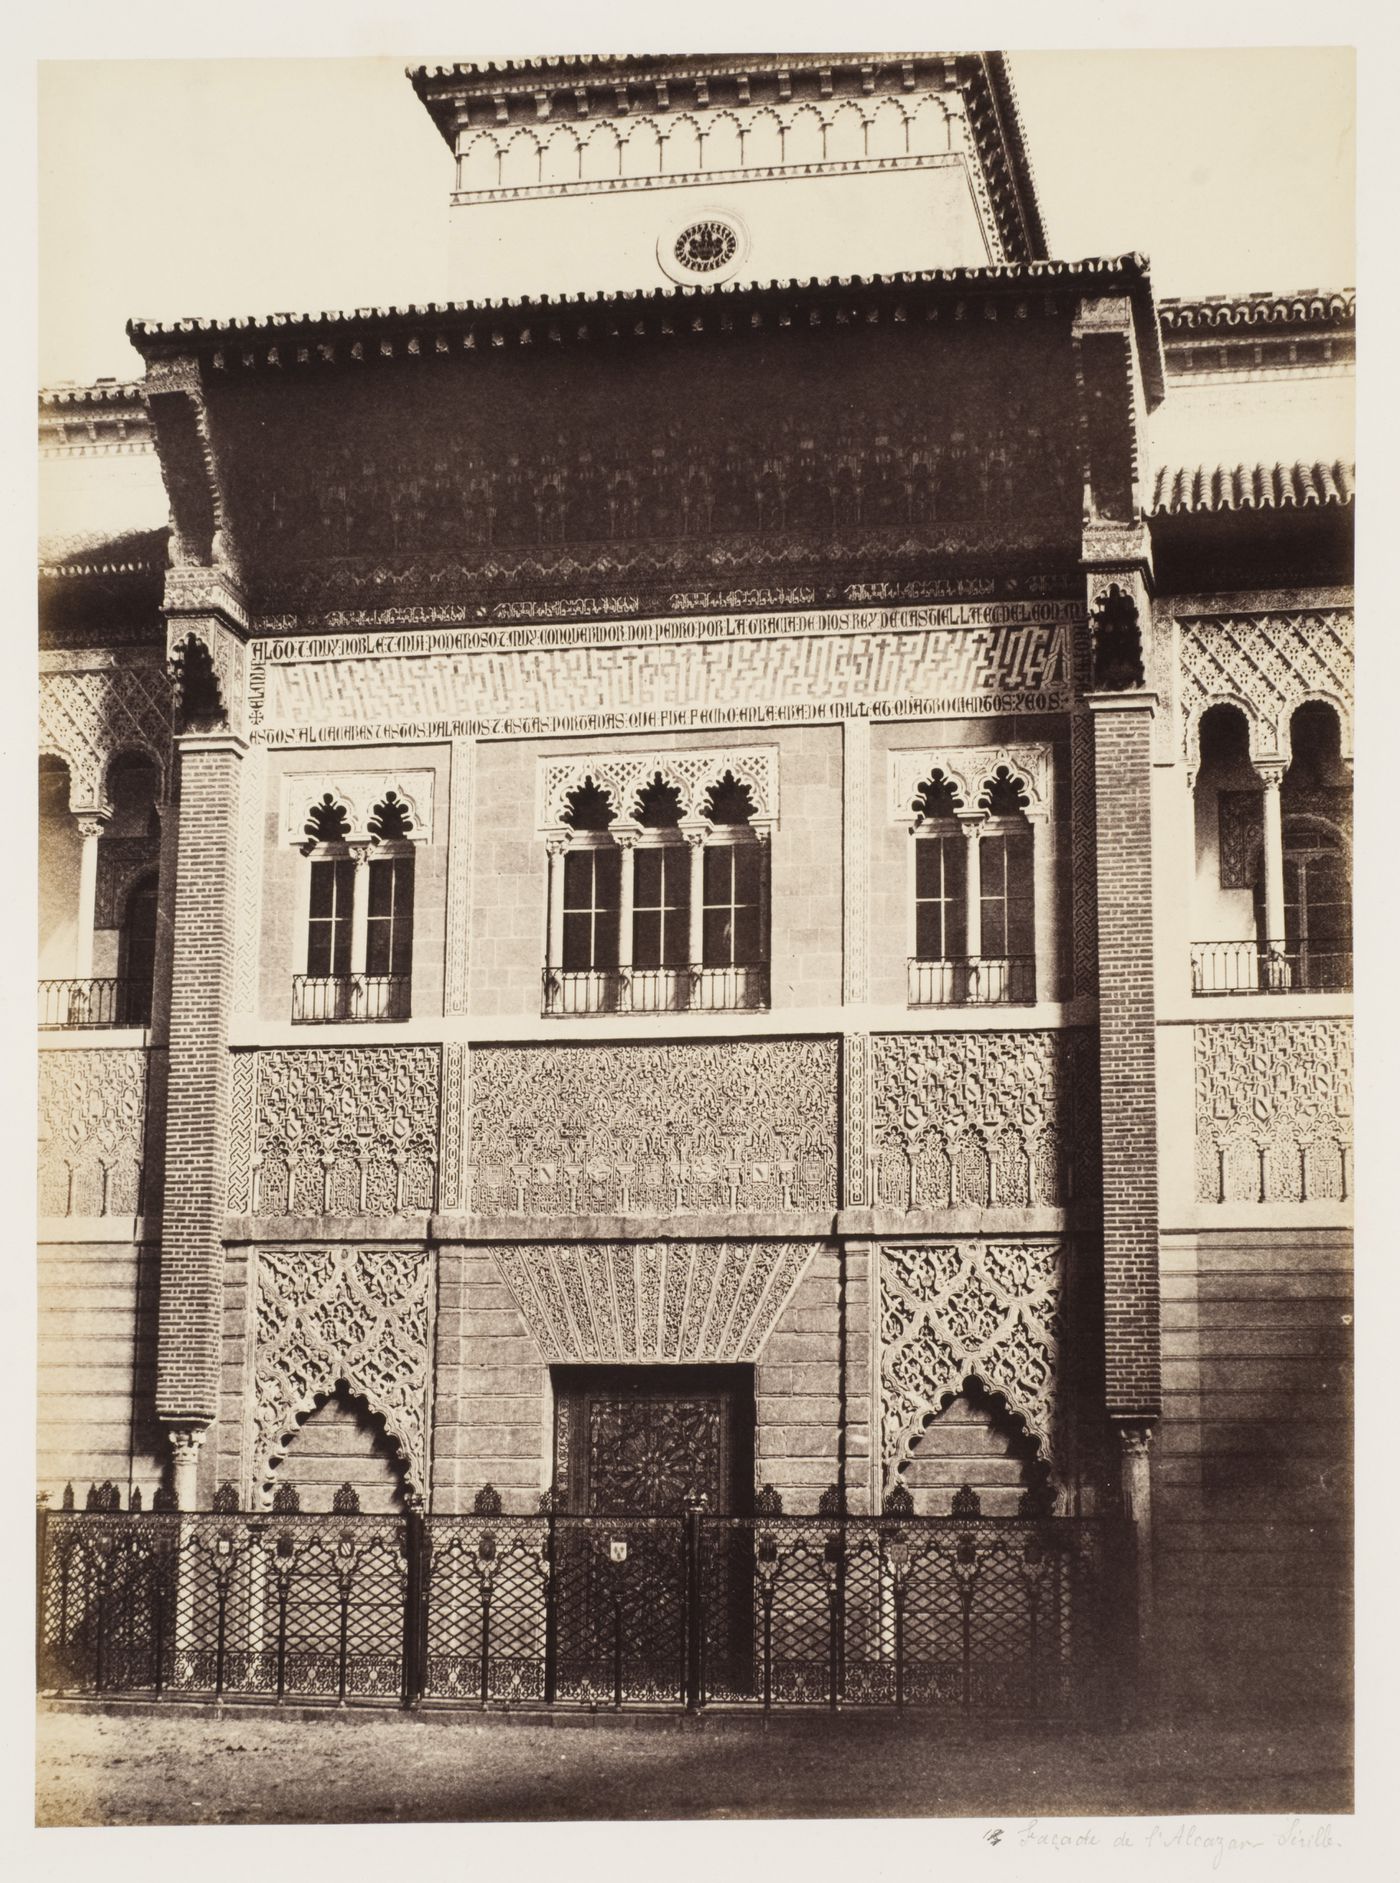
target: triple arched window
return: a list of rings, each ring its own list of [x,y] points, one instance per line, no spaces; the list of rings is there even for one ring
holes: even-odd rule
[[[550,861],[543,1010],[546,1014],[763,1008],[769,1001],[769,840],[775,819],[776,764],[768,750],[718,755],[690,753],[607,756],[548,764],[542,781],[544,830]]]

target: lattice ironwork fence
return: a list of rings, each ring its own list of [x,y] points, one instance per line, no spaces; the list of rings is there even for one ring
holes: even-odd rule
[[[1117,1711],[1130,1657],[1131,1542],[1123,1525],[1104,1519],[775,1517],[506,1515],[486,1508],[466,1516],[78,1511],[40,1512],[38,1657],[40,1690],[59,1693],[418,1704],[786,1708],[860,1706],[1052,1717]]]

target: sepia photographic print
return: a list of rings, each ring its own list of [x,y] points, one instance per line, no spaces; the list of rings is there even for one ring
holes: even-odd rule
[[[1294,1825],[1293,1849],[1329,1850],[1352,1810],[1353,54],[1343,47],[1066,51],[531,51],[481,53],[469,14],[438,58],[51,61],[40,68],[37,1822],[54,1826],[761,1818],[1148,1819],[1206,1869],[1223,1816]],[[1221,112],[1230,169],[1199,132]]]

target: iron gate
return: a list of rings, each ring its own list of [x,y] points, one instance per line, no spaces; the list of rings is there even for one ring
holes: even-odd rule
[[[1060,1715],[1112,1706],[1130,1640],[1131,1541],[1125,1525],[1108,1519],[941,1517],[654,1517],[508,1516],[488,1506],[465,1516],[40,1511],[38,1652],[40,1689],[57,1693],[453,1705],[813,1707],[893,1706],[961,1712]]]

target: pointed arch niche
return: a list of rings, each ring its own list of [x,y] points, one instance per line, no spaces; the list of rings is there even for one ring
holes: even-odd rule
[[[957,1472],[960,1448],[988,1474],[987,1490],[1042,1493],[1055,1488],[1060,1472],[1060,1378],[1066,1246],[1058,1241],[993,1242],[972,1238],[952,1242],[883,1245],[880,1250],[880,1382],[883,1474],[886,1498],[901,1481],[929,1495],[925,1508],[944,1515],[948,1474]],[[969,1467],[951,1488],[972,1479]]]
[[[330,1458],[339,1444],[362,1461],[370,1484],[381,1481],[386,1458],[400,1474],[402,1488],[424,1497],[427,1490],[433,1266],[431,1254],[419,1248],[300,1247],[256,1252],[250,1481],[253,1507],[268,1504],[294,1446],[302,1459]],[[310,1447],[301,1442],[312,1431]]]

